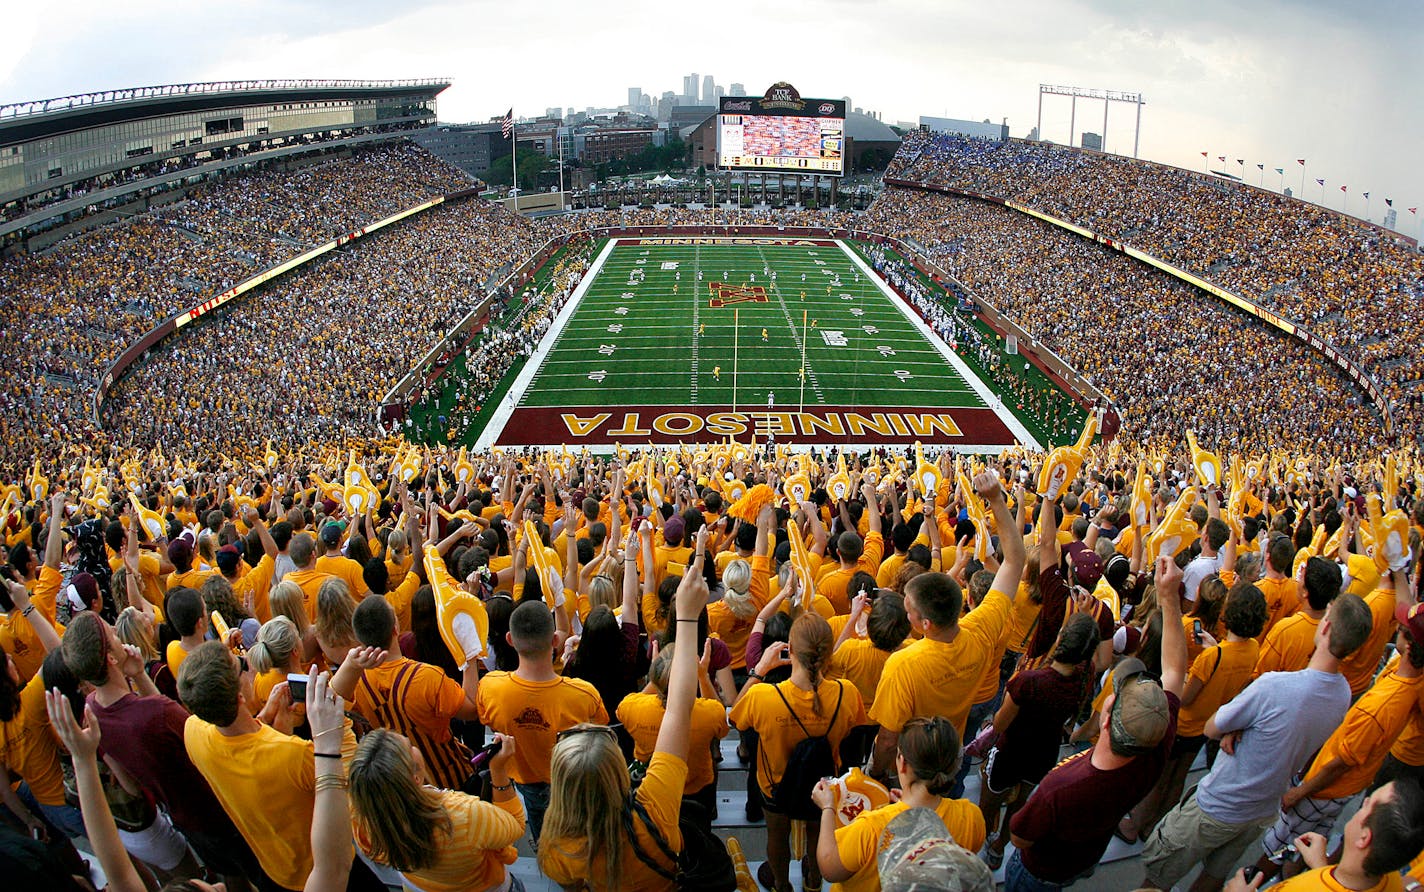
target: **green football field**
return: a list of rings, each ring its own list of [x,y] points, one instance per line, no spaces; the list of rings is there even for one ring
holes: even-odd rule
[[[583,438],[586,445],[674,437],[698,442],[733,434],[736,421],[786,440],[876,442],[940,441],[939,426],[921,417],[949,415],[962,443],[989,446],[1027,437],[1008,412],[989,408],[990,392],[872,272],[835,241],[796,239],[668,238],[614,240],[601,254],[480,439],[483,445],[545,445]]]

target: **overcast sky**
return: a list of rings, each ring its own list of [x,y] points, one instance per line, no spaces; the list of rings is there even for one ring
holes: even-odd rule
[[[517,114],[535,116],[548,107],[611,107],[624,103],[631,85],[653,94],[681,90],[683,74],[713,74],[720,85],[742,82],[755,94],[776,80],[788,80],[810,98],[850,96],[855,105],[880,112],[887,123],[916,120],[920,114],[1009,121],[1012,135],[1024,136],[1036,121],[1039,82],[1139,92],[1145,96],[1140,155],[1200,170],[1203,152],[1229,158],[1225,169],[1259,183],[1258,162],[1266,166],[1265,185],[1300,186],[1300,158],[1307,158],[1305,198],[1320,200],[1316,177],[1326,178],[1325,203],[1339,209],[1345,184],[1351,213],[1365,215],[1364,191],[1372,192],[1371,218],[1382,218],[1385,197],[1394,198],[1403,231],[1417,236],[1419,221],[1402,208],[1424,205],[1424,177],[1418,161],[1424,140],[1424,2],[1417,0],[1197,0],[1019,0],[1008,4],[974,0],[785,0],[772,6],[670,2],[472,2],[273,0],[203,4],[165,0],[59,0],[12,4],[5,13],[6,53],[0,57],[0,103],[120,87],[233,78],[294,77],[386,78],[448,76],[455,83],[439,100],[443,121],[485,120],[513,105]],[[1133,107],[1115,105],[1107,134],[1107,151],[1131,153]],[[1063,143],[1069,136],[1069,100],[1045,102],[1043,137]],[[1079,101],[1076,131],[1102,129],[1102,103]]]

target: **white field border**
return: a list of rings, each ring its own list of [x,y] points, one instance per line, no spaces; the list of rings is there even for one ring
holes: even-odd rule
[[[476,442],[474,449],[478,451],[488,451],[498,439],[572,316],[580,305],[583,298],[619,242],[619,238],[609,238],[605,246],[588,270],[525,364]]]
[[[473,449],[487,452],[494,446],[588,290],[619,243],[620,238],[610,238],[535,349],[477,440]],[[956,371],[1022,444],[1034,450],[1043,449],[1039,443],[1007,408],[992,409],[995,394],[942,339],[925,322],[884,279],[872,270],[856,252],[838,238],[833,242],[862,272]],[[1005,445],[977,445],[953,444],[952,449],[962,453],[998,453],[1012,447]],[[785,447],[797,452],[826,447],[824,442],[804,443],[786,442]],[[839,448],[859,450],[884,448],[883,443],[836,443]],[[613,453],[615,446],[590,445],[585,448],[592,453]],[[530,444],[530,448],[547,450],[569,445],[565,443]],[[750,410],[743,413],[755,429],[754,417],[765,412]]]
[[[992,408],[997,395],[974,373],[964,361],[885,280],[868,266],[860,255],[838,238],[835,243],[851,260],[880,290],[920,333],[961,376],[980,397],[986,408],[990,408],[1022,444],[1035,451],[1041,451],[1042,447],[1000,399],[1000,409]],[[954,448],[960,451],[981,453],[1002,451],[1011,447],[963,446],[956,444]]]

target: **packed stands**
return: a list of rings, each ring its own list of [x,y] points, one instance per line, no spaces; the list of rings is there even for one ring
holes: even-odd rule
[[[1039,143],[970,140],[942,134],[916,133],[909,135],[886,176],[956,188],[1012,200],[1134,246],[1180,268],[1184,268],[1312,330],[1354,359],[1383,385],[1398,415],[1417,433],[1423,371],[1411,348],[1424,340],[1419,304],[1424,295],[1424,256],[1395,235],[1328,209],[1264,190],[1166,166]]]

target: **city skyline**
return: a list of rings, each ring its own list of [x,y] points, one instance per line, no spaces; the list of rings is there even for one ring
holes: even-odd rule
[[[692,11],[670,11],[641,0],[594,6],[554,0],[543,9],[559,28],[539,34],[488,2],[381,4],[372,0],[255,2],[196,10],[175,0],[143,0],[141,10],[88,0],[62,0],[45,8],[22,4],[6,16],[12,52],[0,61],[0,103],[151,84],[263,77],[395,78],[450,75],[455,85],[439,99],[442,121],[484,121],[513,105],[517,115],[533,116],[546,107],[618,107],[631,84],[679,87],[691,72],[715,73],[730,95],[738,82],[753,96],[777,80],[791,81],[807,96],[852,97],[891,124],[924,115],[1009,122],[1011,135],[1023,137],[1036,125],[1039,83],[1139,92],[1145,95],[1140,156],[1190,169],[1217,168],[1271,188],[1307,184],[1302,197],[1364,217],[1364,192],[1371,192],[1371,219],[1380,220],[1388,196],[1397,209],[1424,205],[1424,173],[1414,160],[1424,123],[1407,98],[1424,78],[1424,5],[1401,0],[1359,5],[1322,0],[1202,0],[1190,16],[1124,0],[1024,0],[1012,14],[963,1],[885,0],[871,16],[847,0],[795,0],[782,12],[815,27],[818,41],[792,41],[769,53],[767,37],[733,39]],[[1044,103],[1043,137],[1068,143],[1069,103]],[[1105,149],[1131,154],[1131,115],[1114,110]],[[1076,135],[1101,129],[1101,105],[1079,100]],[[1417,236],[1418,218],[1401,212],[1400,230]]]

